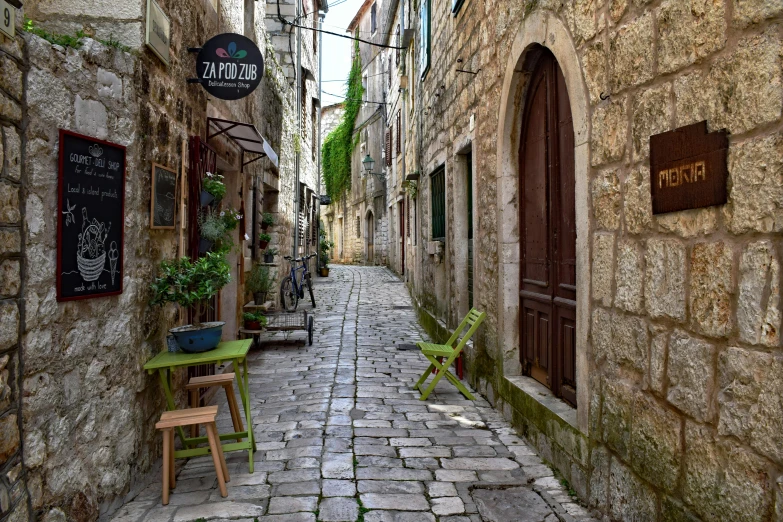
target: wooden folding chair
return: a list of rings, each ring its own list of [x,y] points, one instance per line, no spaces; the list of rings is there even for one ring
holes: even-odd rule
[[[472,308],[446,343],[442,345],[422,342],[417,343],[423,354],[431,363],[414,387],[420,390],[421,394],[420,400],[426,400],[439,381],[444,375],[468,400],[476,400],[473,396],[457,378],[448,371],[449,367],[459,356],[465,345],[475,332],[486,317],[486,313]],[[437,370],[437,374],[430,384],[425,388],[424,383],[429,375],[433,370]],[[470,328],[456,346],[460,334],[469,324]]]

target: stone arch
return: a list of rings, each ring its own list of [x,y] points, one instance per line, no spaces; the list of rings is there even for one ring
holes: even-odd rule
[[[375,215],[372,207],[368,206],[365,211],[363,227],[364,229],[363,239],[364,245],[364,255],[365,261],[369,264],[375,264],[375,235],[376,231],[375,220]]]
[[[497,171],[498,217],[498,252],[518,251],[519,235],[518,177],[519,173],[518,156],[522,113],[524,104],[527,75],[524,69],[530,50],[540,46],[547,48],[556,58],[565,78],[573,118],[575,145],[575,156],[577,244],[577,298],[576,327],[577,351],[576,355],[577,377],[577,420],[580,431],[588,433],[588,363],[590,311],[590,254],[589,185],[589,145],[590,123],[589,98],[577,52],[565,23],[549,11],[541,10],[533,13],[521,22],[506,63],[498,121]],[[520,375],[522,369],[519,360],[519,259],[517,255],[505,257],[514,261],[499,264],[499,308],[501,312],[498,323],[500,354],[503,358],[504,376]]]

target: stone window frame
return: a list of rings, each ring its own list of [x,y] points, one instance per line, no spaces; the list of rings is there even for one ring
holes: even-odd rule
[[[377,2],[374,2],[371,7],[371,15],[370,19],[371,25],[371,36],[375,36],[378,28],[377,19]]]
[[[429,177],[430,185],[430,235],[432,241],[440,241],[445,242],[446,234],[446,172],[445,163],[434,169]]]
[[[498,126],[496,178],[497,183],[498,233],[498,252],[518,252],[519,240],[518,178],[519,174],[518,156],[522,110],[519,105],[525,98],[524,94],[529,76],[524,69],[528,52],[536,46],[546,47],[555,57],[563,73],[570,101],[574,128],[575,194],[577,232],[577,300],[576,323],[577,409],[558,414],[582,433],[588,435],[589,429],[588,421],[590,386],[587,355],[591,349],[589,335],[591,313],[590,296],[591,277],[590,250],[591,225],[589,213],[589,184],[590,166],[589,149],[590,119],[588,91],[576,48],[565,23],[548,12],[536,11],[521,21],[507,59],[503,75]],[[509,255],[498,264],[500,287],[498,294],[498,351],[503,360],[503,378],[511,388],[521,388],[516,381],[531,379],[523,376],[519,355],[519,258]]]

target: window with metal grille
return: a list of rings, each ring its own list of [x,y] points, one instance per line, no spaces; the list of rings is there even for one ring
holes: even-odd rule
[[[377,29],[377,4],[375,3],[374,2],[371,8],[371,33],[375,33]]]
[[[445,240],[445,167],[441,166],[432,173],[430,179],[431,203],[431,235],[433,240]]]
[[[306,125],[307,117],[307,110],[306,103],[307,97],[306,78],[302,77],[302,81],[301,96],[302,94],[301,103],[301,118],[302,126],[301,124],[302,132],[302,139],[306,138],[307,134],[307,123]]]
[[[361,237],[361,220],[359,216],[356,216],[355,225],[355,233],[357,238]]]
[[[401,110],[398,110],[396,118],[396,154],[400,155],[402,150],[401,147]]]
[[[406,237],[410,238],[411,234],[410,232],[411,226],[411,198],[408,196],[406,196],[406,214],[407,212],[406,221]]]

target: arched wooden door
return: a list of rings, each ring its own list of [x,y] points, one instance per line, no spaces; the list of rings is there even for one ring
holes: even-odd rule
[[[574,136],[570,105],[563,75],[553,55],[548,50],[542,50],[534,68],[526,99],[522,126],[519,161],[520,171],[519,190],[521,195],[520,222],[520,358],[526,373],[551,389],[557,395],[576,405],[575,338],[576,286],[576,242],[574,152]]]

